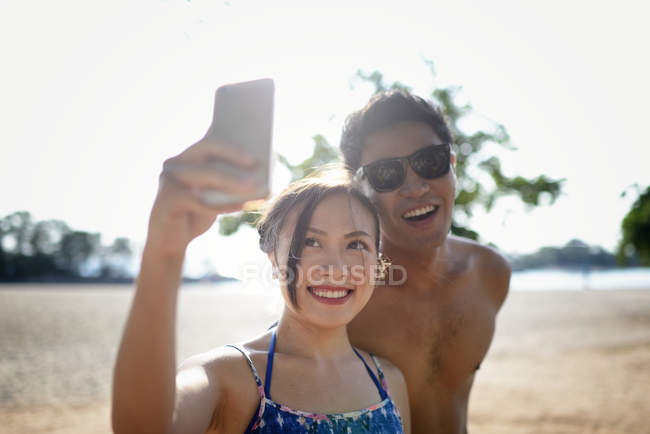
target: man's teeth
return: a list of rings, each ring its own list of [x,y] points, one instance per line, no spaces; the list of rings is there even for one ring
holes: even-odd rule
[[[438,206],[431,205],[423,207],[412,210],[411,210],[407,212],[403,215],[403,218],[407,218],[416,217],[430,212],[435,210]]]
[[[327,289],[327,290],[315,288],[312,288],[312,291],[315,295],[326,298],[335,298],[333,299],[345,297],[348,293],[348,290],[331,290]]]

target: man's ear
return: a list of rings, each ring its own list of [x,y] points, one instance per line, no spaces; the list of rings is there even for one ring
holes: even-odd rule
[[[452,170],[454,183],[454,193],[455,199],[457,199],[460,192],[459,188],[458,187],[458,180],[456,174],[456,154],[452,151],[451,154],[450,162],[452,166]]]

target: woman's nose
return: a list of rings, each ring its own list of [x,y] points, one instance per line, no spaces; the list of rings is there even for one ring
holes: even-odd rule
[[[330,253],[327,257],[323,264],[319,267],[324,278],[327,278],[335,281],[343,279],[347,276],[349,266],[346,262],[343,256],[339,253]]]

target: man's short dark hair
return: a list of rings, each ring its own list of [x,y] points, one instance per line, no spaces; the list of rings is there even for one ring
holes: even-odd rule
[[[350,171],[356,171],[360,165],[361,155],[364,143],[367,137],[378,130],[391,127],[402,122],[413,121],[422,122],[430,126],[438,137],[445,143],[452,143],[452,138],[450,130],[443,113],[438,107],[420,97],[413,95],[406,91],[399,90],[379,93],[372,97],[365,107],[349,115],[345,121],[340,146],[344,159],[345,164]]]

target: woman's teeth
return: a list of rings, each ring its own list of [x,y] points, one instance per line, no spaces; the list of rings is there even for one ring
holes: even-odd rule
[[[328,289],[310,288],[312,293],[320,297],[336,299],[337,298],[342,298],[348,295],[349,290],[332,290]]]

